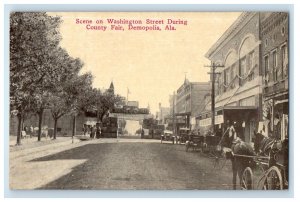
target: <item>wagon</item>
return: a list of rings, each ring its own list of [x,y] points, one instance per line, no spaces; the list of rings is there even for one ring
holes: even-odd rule
[[[243,172],[241,179],[241,189],[246,190],[258,189],[263,190],[280,190],[288,188],[288,169],[287,156],[285,156],[284,150],[277,147],[270,152],[270,156],[259,156],[261,155],[254,156],[240,155],[234,154],[234,156],[245,158],[252,158],[256,164],[260,169],[262,173],[258,178],[257,182],[254,184],[254,177],[252,168],[246,167]],[[281,144],[280,141],[274,143],[277,144]]]
[[[206,135],[205,138],[202,151],[210,158],[212,159],[213,163],[213,168],[216,169],[222,169],[225,165],[227,160],[227,156],[226,155],[228,151],[224,150],[225,149],[220,146],[221,137],[214,135]]]
[[[202,151],[204,143],[204,136],[199,135],[195,135],[191,134],[190,136],[189,134],[189,138],[187,142],[186,143],[186,151],[188,152],[191,147],[193,151],[194,151],[198,149],[200,149],[200,151]]]

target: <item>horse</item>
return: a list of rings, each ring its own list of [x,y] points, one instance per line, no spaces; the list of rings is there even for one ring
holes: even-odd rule
[[[240,185],[242,185],[242,175],[244,170],[248,167],[252,169],[255,167],[256,163],[254,160],[254,157],[259,156],[268,156],[269,158],[268,166],[269,168],[275,165],[278,165],[278,162],[282,164],[284,168],[284,177],[288,178],[288,140],[281,141],[265,136],[258,132],[254,132],[253,139],[254,145],[254,149],[250,144],[245,142],[238,138],[234,140],[227,139],[227,142],[223,140],[227,138],[223,138],[220,143],[222,147],[223,146],[231,148],[231,153],[228,155],[232,163],[233,179],[232,177],[233,189],[236,189],[236,179],[238,174],[240,181]]]
[[[229,137],[227,137],[227,142],[226,139],[225,132],[219,144],[220,146],[230,148],[231,153],[230,151],[229,153],[227,149],[226,157],[230,159],[232,164],[232,168],[233,174],[232,181],[233,189],[236,190],[237,182],[237,174],[239,177],[240,181],[240,185],[242,185],[242,176],[243,172],[247,167],[254,168],[255,164],[253,157],[256,155],[254,150],[250,144],[243,141],[240,138],[232,139]],[[229,135],[227,132],[227,136]],[[225,151],[225,149],[222,150]]]
[[[288,184],[288,139],[280,140],[271,137],[267,137],[260,133],[254,133],[254,139],[253,137],[254,143],[254,148],[257,155],[262,156],[269,156],[268,167],[269,168],[273,166],[276,166],[280,168],[282,176],[284,176],[285,184],[284,184],[287,188]]]

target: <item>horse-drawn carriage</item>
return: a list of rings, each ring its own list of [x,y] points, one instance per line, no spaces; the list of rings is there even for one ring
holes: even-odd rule
[[[186,151],[188,152],[191,147],[193,151],[200,149],[202,152],[205,140],[204,138],[205,138],[204,136],[196,134],[190,134],[188,137],[188,141],[186,141]]]
[[[240,177],[240,181],[241,189],[248,190],[254,189],[271,190],[280,190],[288,188],[288,140],[278,140],[266,137],[259,133],[255,133],[255,149],[256,155],[249,155],[237,154],[233,153],[234,158],[244,160],[249,159],[248,162],[252,162],[252,167],[249,163],[243,170]],[[262,172],[255,181],[254,170],[257,169]]]
[[[288,140],[278,140],[271,138],[265,136],[260,133],[254,133],[254,149],[250,144],[243,141],[239,139],[234,140],[230,148],[230,156],[227,158],[231,159],[232,164],[233,178],[233,189],[236,189],[236,176],[238,175],[240,179],[240,185],[241,189],[246,190],[258,189],[259,190],[279,190],[288,188]],[[222,137],[219,145],[220,147],[222,144]],[[228,149],[227,152],[228,155]]]

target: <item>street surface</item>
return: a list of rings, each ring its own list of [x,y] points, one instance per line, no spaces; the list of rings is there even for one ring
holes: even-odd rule
[[[196,189],[203,190],[209,189],[213,190],[228,189],[232,188],[231,184],[232,174],[230,161],[227,161],[223,169],[213,169],[213,160],[204,155],[200,152],[185,152],[185,145],[175,145],[168,143],[161,144],[159,140],[125,139],[105,139],[82,141],[77,140],[73,144],[69,138],[64,140],[59,140],[54,144],[45,144],[40,146],[17,149],[13,145],[10,149],[10,187],[13,189],[99,189],[126,189],[133,190],[138,189],[149,190],[192,190]]]

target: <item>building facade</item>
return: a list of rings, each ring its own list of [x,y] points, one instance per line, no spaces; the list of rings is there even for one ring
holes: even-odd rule
[[[170,108],[168,107],[162,107],[161,103],[159,103],[159,111],[158,111],[156,116],[159,124],[166,124],[166,121],[170,114]]]
[[[265,127],[265,133],[278,139],[284,139],[288,137],[288,122],[289,100],[289,87],[288,83],[289,75],[289,66],[288,47],[289,39],[288,13],[278,12],[274,13],[263,13],[261,19],[262,54],[263,78],[263,119]]]
[[[176,101],[175,106],[176,116],[182,116],[186,122],[186,127],[190,128],[192,123],[196,116],[198,114],[202,111],[205,105],[204,100],[205,95],[211,91],[211,86],[209,82],[189,82],[186,78],[184,82],[176,92]]]
[[[243,12],[238,18],[208,51],[205,56],[214,64],[224,66],[216,69],[215,82],[215,117],[217,130],[221,128],[224,131],[223,123],[229,121],[232,123],[237,122],[241,138],[248,142],[251,140],[251,136],[256,128],[258,121],[262,119],[262,111],[261,107],[262,97],[262,70],[260,60],[261,53],[260,24],[260,14],[255,12]],[[202,112],[200,116],[200,125],[205,126],[211,125],[210,104],[206,106],[207,111]]]

